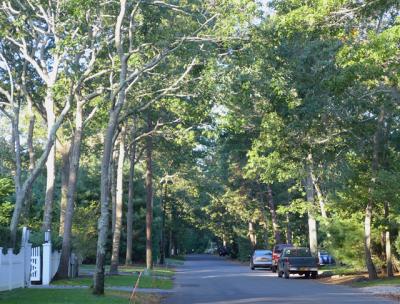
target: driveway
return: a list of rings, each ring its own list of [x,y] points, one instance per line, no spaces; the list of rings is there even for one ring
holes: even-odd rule
[[[188,255],[184,264],[178,268],[176,278],[174,291],[172,295],[166,298],[165,304],[232,304],[255,303],[308,303],[320,303],[324,304],[343,303],[398,303],[385,298],[377,297],[354,288],[343,286],[324,284],[292,274],[290,280],[279,278],[274,274],[265,270],[258,270],[252,271],[247,267],[234,262],[228,261],[222,258],[209,255]]]

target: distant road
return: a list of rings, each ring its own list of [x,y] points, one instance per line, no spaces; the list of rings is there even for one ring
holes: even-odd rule
[[[207,255],[188,255],[185,264],[178,269],[175,284],[174,293],[165,300],[165,304],[232,304],[255,303],[291,303],[295,304],[306,303],[332,304],[341,303],[399,303],[387,299],[374,296],[360,291],[354,288],[344,286],[323,284],[313,280],[294,275],[289,279],[278,278],[276,274],[263,270],[252,271],[247,267],[218,257]]]

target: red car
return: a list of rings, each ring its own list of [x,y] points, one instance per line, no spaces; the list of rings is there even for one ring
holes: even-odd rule
[[[289,247],[293,247],[293,245],[291,244],[278,244],[273,247],[272,261],[272,265],[271,269],[274,274],[277,270],[279,258],[283,249]]]

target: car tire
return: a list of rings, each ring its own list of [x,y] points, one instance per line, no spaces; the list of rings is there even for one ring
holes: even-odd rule
[[[309,279],[310,277],[310,272],[305,272],[304,275],[305,275],[305,279]]]
[[[290,274],[289,271],[285,271],[284,273],[284,277],[285,279],[289,279],[290,278]]]
[[[282,278],[283,275],[281,271],[278,271],[278,277],[281,278]]]
[[[313,271],[311,274],[311,278],[314,279],[316,279],[318,274],[316,271]]]

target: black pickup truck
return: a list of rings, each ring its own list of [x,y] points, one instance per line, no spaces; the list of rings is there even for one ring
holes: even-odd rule
[[[313,279],[317,278],[318,272],[318,259],[311,254],[310,249],[303,247],[288,247],[283,250],[280,256],[278,263],[278,276],[280,277],[284,276],[287,280],[290,276],[290,274],[298,274],[303,275],[307,278],[311,277]]]

